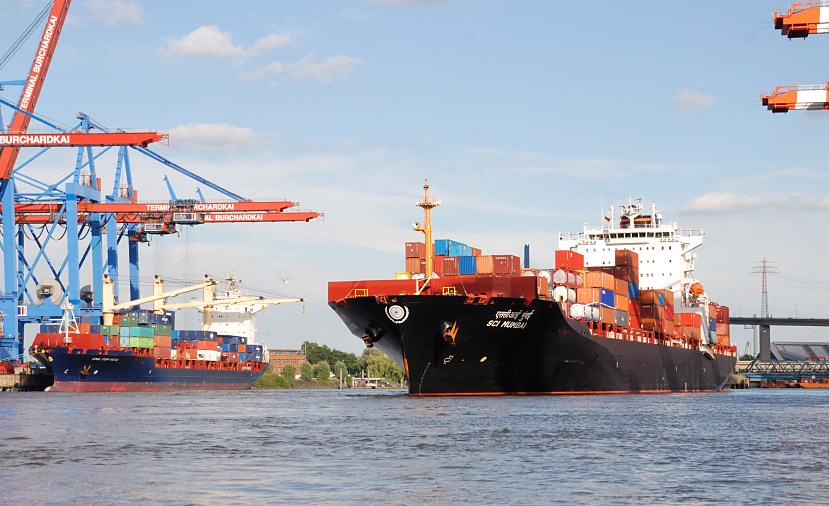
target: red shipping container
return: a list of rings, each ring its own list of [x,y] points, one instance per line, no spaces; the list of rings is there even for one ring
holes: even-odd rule
[[[496,274],[514,274],[520,272],[520,258],[513,255],[493,255],[493,272]]]
[[[481,256],[482,252],[482,250],[481,249],[472,247],[471,249],[472,251],[472,256],[478,257]]]
[[[615,278],[629,282],[634,282],[634,283],[638,281],[638,270],[631,266],[625,265],[613,267],[612,271]]]
[[[433,259],[433,272],[439,275],[443,275],[443,259],[447,257],[443,256],[434,256]],[[424,259],[424,273],[426,272],[425,261]]]
[[[199,340],[197,343],[198,350],[202,350],[215,351],[217,350],[217,342],[213,341]]]
[[[580,253],[569,250],[555,250],[555,267],[573,270],[584,270],[584,256]]]
[[[195,349],[185,349],[179,348],[177,351],[177,359],[192,360],[196,360],[198,351]]]
[[[425,273],[425,260],[418,258],[405,258],[406,266],[405,271],[414,274]]]
[[[120,337],[119,335],[109,336],[109,341],[108,343],[110,348],[119,348],[120,346]]]
[[[419,242],[405,242],[406,249],[406,258],[425,259],[425,243]]]
[[[628,299],[628,311],[631,316],[641,317],[641,306],[640,301],[633,299]]]
[[[664,320],[664,307],[657,304],[641,304],[641,313],[642,319],[649,318],[659,320]]]
[[[664,308],[664,318],[669,321],[674,322],[674,308],[672,305],[668,305],[666,304]]]
[[[157,358],[161,358],[170,359],[171,357],[171,348],[167,347],[155,346],[153,349],[153,356]]]
[[[729,315],[730,311],[728,306],[719,306],[716,315],[716,320],[718,324],[721,323],[728,325],[730,321]]]
[[[633,251],[629,250],[615,250],[615,266],[627,266],[638,267],[639,263],[638,254]]]
[[[451,256],[449,257],[440,257],[442,264],[441,271],[444,276],[455,276],[459,275],[459,258]]]

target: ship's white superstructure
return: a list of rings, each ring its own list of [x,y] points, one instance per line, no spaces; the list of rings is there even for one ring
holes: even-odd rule
[[[615,219],[614,206],[602,227],[592,228],[585,224],[583,232],[573,233],[561,233],[559,239],[560,248],[576,251],[584,255],[586,267],[614,266],[615,250],[631,250],[639,255],[639,289],[668,289],[676,294],[685,292],[696,281],[693,276],[694,265],[696,257],[695,249],[702,245],[704,233],[702,229],[681,229],[674,223],[666,223],[653,203],[649,214],[644,214],[643,203],[639,200],[622,206],[618,223],[614,223]]]
[[[694,267],[697,254],[693,251],[702,245],[704,234],[703,229],[682,229],[672,222],[666,222],[653,203],[647,215],[642,200],[638,199],[621,206],[617,223],[615,213],[615,207],[611,206],[609,216],[605,216],[603,226],[591,228],[586,224],[582,232],[559,234],[559,249],[568,249],[584,255],[585,268],[596,267],[609,267],[615,264],[615,250],[631,250],[639,255],[639,290],[666,289],[674,293],[676,305],[684,310],[701,313],[703,323],[703,334],[708,335],[708,298],[694,275]]]
[[[255,321],[255,314],[265,309],[270,305],[291,302],[304,302],[301,298],[266,299],[262,297],[248,296],[241,291],[237,283],[235,273],[230,272],[225,274],[224,288],[221,293],[214,289],[212,300],[201,309],[203,313],[203,330],[215,331],[219,335],[237,336],[246,338],[248,344],[255,344],[254,338],[256,330]],[[263,358],[264,363],[269,361],[269,355],[267,347],[263,344],[264,349]]]

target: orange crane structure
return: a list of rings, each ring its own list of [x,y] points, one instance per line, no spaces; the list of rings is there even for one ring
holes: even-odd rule
[[[102,317],[103,280],[105,275],[112,279],[118,297],[119,244],[128,247],[130,300],[140,299],[138,244],[149,241],[151,236],[176,233],[179,226],[219,223],[308,221],[320,217],[320,213],[298,209],[298,203],[285,199],[256,200],[247,199],[193,173],[149,149],[150,144],[169,140],[167,134],[152,131],[130,132],[108,129],[81,112],[78,123],[70,128],[61,128],[36,114],[35,110],[72,0],[55,0],[39,14],[45,23],[27,78],[15,81],[0,81],[0,92],[7,85],[22,85],[22,92],[16,102],[0,97],[0,106],[13,110],[13,118],[9,125],[0,124],[0,202],[4,283],[0,301],[0,315],[3,331],[0,335],[0,362],[20,360],[23,352],[24,325],[62,316],[61,302],[67,301],[75,307],[77,314],[95,319]],[[197,188],[200,199],[177,199],[168,180],[170,201],[140,202],[134,184],[129,155],[135,151],[223,195],[225,200],[206,201]],[[34,161],[49,149],[74,146],[77,150],[75,168],[55,181],[44,181],[31,174],[29,170]],[[111,193],[104,192],[98,173],[99,157],[111,149],[117,149],[117,160]],[[91,291],[80,288],[81,272],[91,273]],[[48,127],[48,132],[28,132],[32,119]],[[22,149],[37,148],[34,155],[18,163]],[[53,256],[57,243],[66,243],[65,256]]]
[[[805,2],[792,4],[786,12],[773,12],[772,17],[775,29],[780,30],[782,35],[792,38],[804,38],[811,34],[818,34],[829,33],[829,2],[820,1],[818,2]],[[817,85],[804,85],[778,86],[770,93],[761,93],[761,104],[774,113],[785,113],[791,110],[829,110],[829,82]]]

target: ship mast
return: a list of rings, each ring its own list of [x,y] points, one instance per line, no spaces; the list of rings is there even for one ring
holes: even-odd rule
[[[428,191],[429,187],[428,180],[424,180],[424,195],[423,199],[416,202],[417,206],[423,208],[424,212],[424,223],[415,222],[413,230],[424,233],[425,237],[425,275],[426,279],[432,279],[434,262],[431,217],[431,209],[440,205],[440,201],[429,199]]]

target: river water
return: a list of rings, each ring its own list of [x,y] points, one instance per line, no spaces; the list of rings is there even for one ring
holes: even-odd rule
[[[380,504],[721,503],[825,503],[828,499],[825,452],[829,445],[829,391],[763,389],[701,394],[411,398],[398,391],[277,390],[233,392],[93,394],[11,393],[0,395],[0,496],[6,502],[41,504]]]

